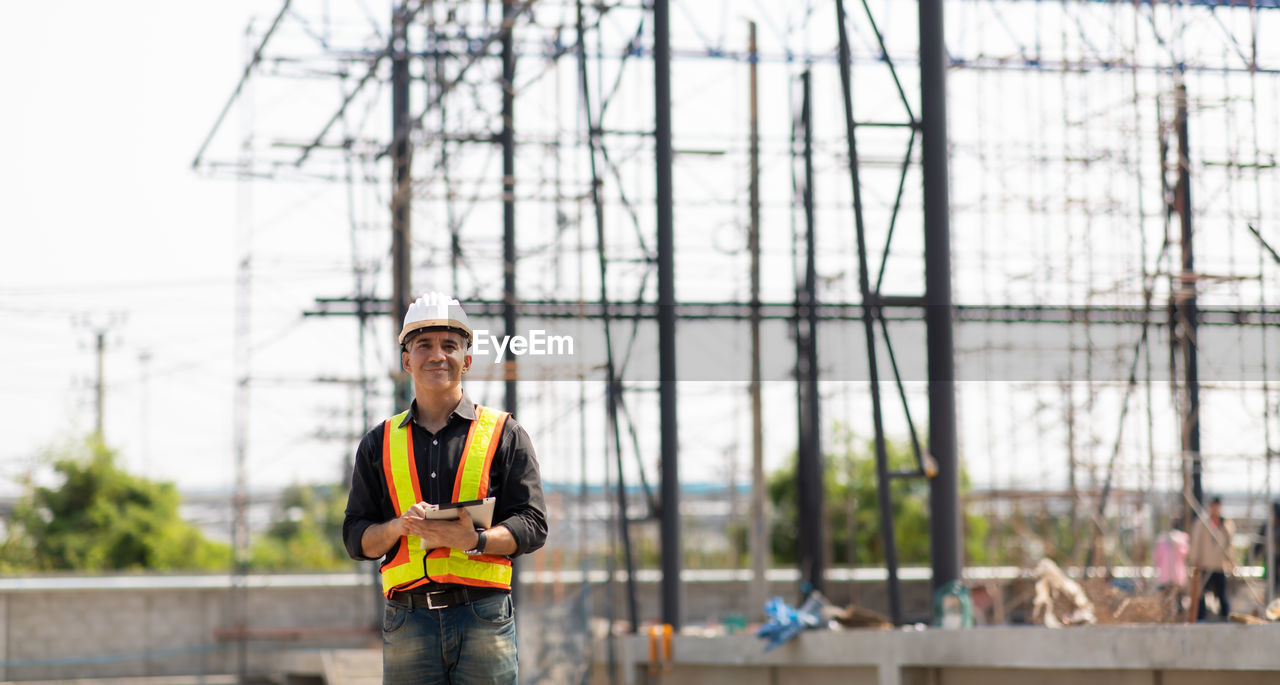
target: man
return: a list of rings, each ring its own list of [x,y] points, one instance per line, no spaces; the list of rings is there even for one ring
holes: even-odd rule
[[[1189,564],[1196,569],[1193,591],[1198,590],[1199,600],[1197,607],[1196,621],[1204,620],[1206,614],[1205,595],[1211,592],[1217,597],[1219,604],[1219,616],[1227,619],[1230,610],[1227,589],[1226,573],[1234,568],[1231,549],[1235,528],[1233,523],[1222,517],[1222,499],[1216,496],[1210,502],[1207,519],[1201,517],[1193,524],[1188,557]]]
[[[414,399],[409,409],[372,428],[358,446],[343,529],[344,544],[352,559],[381,558],[382,589],[387,598],[383,626],[383,683],[493,684],[517,682],[516,632],[510,591],[511,557],[536,551],[544,544],[547,531],[544,501],[535,453],[527,433],[506,412],[476,405],[462,389],[461,378],[470,370],[472,329],[459,303],[439,293],[429,293],[410,305],[400,335],[402,368],[413,378]],[[427,505],[496,497],[491,526],[481,531],[464,508],[457,520],[427,520]]]

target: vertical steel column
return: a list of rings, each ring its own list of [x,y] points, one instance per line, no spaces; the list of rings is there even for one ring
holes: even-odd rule
[[[1189,135],[1186,88],[1182,81],[1180,67],[1178,81],[1175,87],[1175,125],[1178,142],[1178,177],[1175,196],[1181,231],[1181,271],[1179,292],[1175,295],[1176,321],[1181,334],[1178,338],[1182,347],[1186,398],[1181,439],[1183,454],[1190,457],[1191,494],[1198,506],[1203,504],[1201,444],[1199,422],[1199,389],[1198,385],[1197,330],[1198,309],[1196,296],[1197,282],[1195,271],[1189,161]]]
[[[391,152],[393,169],[392,222],[393,295],[390,310],[393,319],[391,329],[397,337],[401,327],[411,299],[411,229],[410,225],[412,149],[410,143],[411,120],[409,110],[410,81],[407,38],[408,10],[404,4],[398,4],[393,11],[392,24],[392,112],[393,120]],[[407,408],[412,397],[412,387],[408,377],[399,366],[399,353],[395,357],[397,370],[393,402],[395,409]]]
[[[503,160],[503,217],[504,289],[503,318],[506,335],[517,336],[516,326],[518,297],[516,293],[515,180],[514,89],[515,65],[514,36],[515,9],[513,0],[503,0],[502,63],[502,122],[501,141]],[[518,371],[516,358],[513,354],[504,364],[505,394],[506,410],[515,416],[518,408]],[[514,559],[512,566],[512,601],[519,600],[519,581],[520,559]]]
[[[763,447],[760,325],[762,317],[760,295],[760,239],[759,146],[757,64],[758,58],[755,22],[749,22],[749,101],[750,123],[749,145],[750,165],[749,208],[750,217],[749,248],[751,255],[751,360],[752,479],[749,540],[752,574],[748,595],[749,615],[753,620],[763,618],[763,610],[766,599],[766,578],[769,554],[767,527],[765,481],[763,462]]]
[[[661,466],[662,620],[678,629],[681,625],[680,602],[682,555],[680,532],[675,329],[672,148],[669,19],[669,0],[654,0],[655,131],[656,191],[658,267],[658,314],[661,443]]]
[[[798,309],[800,337],[798,341],[799,429],[797,472],[799,531],[799,557],[801,578],[816,590],[825,591],[825,576],[823,471],[821,447],[817,381],[816,252],[813,184],[811,74],[807,71],[802,74],[802,110],[804,169],[804,183],[803,200],[805,216],[806,242],[805,276]]]
[[[937,465],[937,473],[930,481],[930,548],[933,589],[961,577],[961,521],[956,436],[948,182],[948,147],[946,89],[946,53],[942,0],[919,0],[919,43],[921,67],[921,119],[924,210],[926,327],[928,363],[930,423],[929,449]]]

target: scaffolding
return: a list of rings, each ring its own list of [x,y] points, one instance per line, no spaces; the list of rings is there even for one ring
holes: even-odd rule
[[[256,88],[251,126],[238,140],[217,124],[194,160],[199,170],[292,191],[307,229],[273,230],[255,245],[254,264],[310,257],[316,277],[349,274],[349,292],[312,292],[303,324],[350,338],[350,314],[359,324],[347,364],[332,372],[356,378],[364,427],[392,407],[391,305],[405,287],[448,290],[473,307],[478,329],[567,331],[584,351],[569,360],[520,359],[483,370],[467,390],[479,400],[516,405],[543,453],[578,457],[544,462],[544,478],[583,484],[578,512],[586,512],[586,482],[616,491],[607,548],[566,553],[564,563],[635,566],[668,501],[661,393],[676,391],[657,351],[663,315],[677,320],[684,480],[738,479],[724,462],[751,463],[751,358],[762,362],[763,449],[773,466],[808,433],[818,455],[830,426],[804,422],[837,417],[864,436],[923,438],[929,407],[925,307],[908,294],[926,290],[918,4],[756,1],[749,9],[675,1],[670,18],[671,102],[655,103],[655,16],[644,3],[426,2],[379,8],[353,2],[285,2],[266,26],[250,27],[243,85]],[[1262,521],[1276,490],[1272,469],[1276,360],[1268,357],[1280,314],[1269,301],[1279,265],[1276,192],[1280,93],[1274,3],[953,0],[945,4],[957,433],[963,468],[983,493],[965,504],[994,517],[1067,515],[1077,544],[1065,560],[1083,565],[1142,564],[1157,533],[1195,513],[1204,493],[1227,493],[1233,517]],[[671,198],[665,203],[657,131],[664,108],[671,118]],[[806,401],[797,396],[797,346],[811,340],[816,372]],[[753,257],[747,197],[759,188],[758,257]],[[657,615],[611,598],[631,628]],[[676,229],[664,247],[655,205],[675,213]],[[886,379],[884,411],[868,385],[873,370]],[[675,260],[673,291],[659,284],[661,259]],[[928,472],[928,444],[917,450],[913,478]],[[387,250],[389,232],[409,237],[408,250]],[[393,162],[412,157],[412,172],[393,180]],[[848,118],[841,95],[844,64],[850,68]],[[752,318],[759,322],[761,353],[750,348]],[[243,98],[239,87],[218,122]]]

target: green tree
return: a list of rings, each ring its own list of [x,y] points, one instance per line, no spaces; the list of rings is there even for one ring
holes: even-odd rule
[[[296,485],[285,488],[269,529],[255,541],[250,553],[250,564],[253,569],[274,571],[291,570],[329,570],[348,567],[351,563],[341,542],[341,532],[345,509],[347,490],[336,485]]]
[[[824,453],[824,503],[831,564],[875,565],[884,563],[884,542],[880,530],[874,440],[857,438],[846,427],[836,424],[831,448]],[[907,564],[926,564],[929,560],[928,502],[929,484],[925,477],[893,479],[890,487],[898,561]],[[788,466],[769,475],[768,492],[773,507],[770,544],[774,562],[782,564],[796,564],[799,534],[798,487],[796,476],[796,457],[794,453]],[[966,514],[964,518],[966,563],[987,563],[983,544],[987,531],[987,521],[979,516]],[[889,470],[911,470],[915,465],[909,442],[886,440]],[[961,489],[967,489],[967,479],[962,472]]]
[[[28,482],[28,492],[15,506],[4,543],[0,547],[0,570],[9,571],[203,570],[229,569],[231,558],[229,547],[207,540],[198,529],[178,518],[179,495],[172,483],[152,481],[128,473],[116,466],[117,455],[94,437],[50,453],[54,469],[62,482],[56,487],[37,487]]]

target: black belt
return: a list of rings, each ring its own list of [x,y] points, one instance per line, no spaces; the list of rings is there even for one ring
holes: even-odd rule
[[[503,590],[460,587],[429,591],[407,592],[393,592],[390,598],[391,602],[412,608],[442,609],[466,605],[497,594],[505,594]]]

